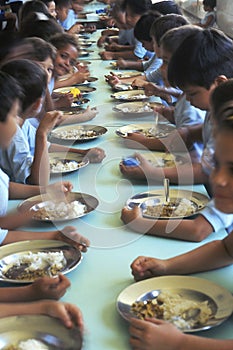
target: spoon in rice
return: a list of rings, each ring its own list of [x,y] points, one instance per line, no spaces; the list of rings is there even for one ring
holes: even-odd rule
[[[165,201],[163,205],[164,206],[170,207],[168,208],[174,210],[176,206],[172,203],[170,201],[169,188],[170,190],[169,185],[169,180],[168,178],[164,178],[164,187],[165,197]]]

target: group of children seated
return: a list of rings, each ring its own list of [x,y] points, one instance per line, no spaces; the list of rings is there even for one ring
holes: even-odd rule
[[[185,151],[188,162],[167,168],[154,167],[139,151],[134,155],[139,161],[139,166],[120,165],[121,174],[130,179],[146,180],[160,183],[165,176],[173,184],[204,184],[211,198],[209,204],[195,217],[182,220],[153,220],[145,218],[138,207],[131,209],[123,208],[120,219],[133,231],[152,235],[200,242],[213,232],[225,228],[229,233],[223,241],[214,241],[186,254],[166,260],[138,256],[131,266],[135,281],[155,276],[193,273],[233,264],[232,240],[233,206],[232,198],[233,184],[232,164],[233,158],[231,150],[233,127],[233,98],[231,94],[233,83],[233,41],[219,30],[189,23],[174,1],[159,1],[154,4],[149,0],[111,1],[111,22],[120,30],[104,30],[98,41],[99,46],[105,45],[105,50],[99,54],[102,59],[115,59],[118,67],[126,69],[136,69],[144,73],[139,78],[119,79],[114,73],[105,78],[111,86],[124,82],[134,87],[142,87],[148,96],[155,95],[161,97],[161,105],[154,110],[175,125],[177,129],[164,139],[146,137],[139,133],[130,133],[125,139],[125,145],[130,148],[170,152],[176,154]],[[8,199],[27,198],[41,193],[56,192],[64,196],[72,190],[72,183],[66,182],[50,185],[49,151],[68,151],[67,147],[48,142],[47,136],[56,125],[88,121],[96,116],[96,110],[88,109],[75,116],[64,117],[62,110],[70,108],[73,102],[73,95],[68,93],[60,97],[53,93],[55,88],[73,85],[84,81],[90,76],[87,66],[78,62],[79,47],[76,34],[83,28],[76,21],[75,11],[83,6],[76,0],[60,0],[45,2],[31,0],[22,5],[19,14],[17,31],[6,30],[0,33],[0,41],[3,49],[0,58],[0,189],[1,193],[0,214],[0,237],[2,245],[24,240],[53,239],[68,242],[85,251],[91,242],[76,232],[75,227],[69,226],[60,231],[40,232],[16,231],[16,229],[29,221],[32,214],[28,212],[7,214]],[[66,277],[60,275],[55,278],[44,277],[25,287],[0,289],[1,317],[21,313],[46,313],[62,319],[65,325],[70,327],[74,321],[82,329],[82,318],[79,309],[72,305],[43,299],[59,299],[65,292],[70,283]],[[160,320],[150,319],[142,320],[132,319],[130,329],[130,341],[132,348],[137,350],[158,349],[232,349],[232,341],[207,339],[183,334],[172,326]],[[83,150],[72,147],[71,151],[83,154],[92,162],[101,162],[105,156],[104,149],[94,148]],[[214,3],[204,0],[205,11],[210,11]]]

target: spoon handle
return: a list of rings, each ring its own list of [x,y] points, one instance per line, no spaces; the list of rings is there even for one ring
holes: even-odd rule
[[[165,197],[166,203],[167,205],[170,201],[169,192],[169,180],[170,179],[166,178],[164,180],[164,185]]]

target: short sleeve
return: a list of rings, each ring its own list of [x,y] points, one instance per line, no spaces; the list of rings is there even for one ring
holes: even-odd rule
[[[216,232],[221,229],[226,229],[229,233],[232,229],[233,223],[233,214],[227,214],[222,212],[215,208],[214,204],[214,200],[211,200],[207,205],[200,213],[212,226],[214,231]]]
[[[2,243],[6,237],[8,233],[8,230],[2,229],[0,227],[0,244],[2,244]]]

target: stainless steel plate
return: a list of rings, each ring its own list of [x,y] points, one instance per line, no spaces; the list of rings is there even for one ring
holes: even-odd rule
[[[193,204],[193,208],[194,212],[192,214],[188,211],[183,215],[176,215],[172,216],[164,215],[155,215],[147,213],[148,207],[152,207],[152,212],[154,207],[161,205],[165,203],[165,197],[164,190],[157,190],[145,192],[140,193],[133,196],[127,200],[126,205],[130,208],[134,207],[135,205],[140,207],[142,211],[143,216],[149,218],[153,219],[157,218],[162,219],[179,219],[191,216],[196,214],[205,207],[208,202],[209,202],[209,198],[201,193],[178,189],[170,189],[170,201],[172,202],[176,200],[185,199],[189,200]]]
[[[79,85],[81,86],[78,86],[78,90],[79,89],[82,96],[86,95],[97,90],[95,89],[97,88],[83,85]],[[74,86],[69,86],[61,88],[56,89],[52,92],[56,94],[58,93],[59,94],[65,94],[71,92],[71,90],[75,88],[76,86],[76,85]]]
[[[31,197],[25,200],[19,204],[18,209],[20,211],[30,210],[34,210],[38,215],[38,211],[46,207],[51,202],[58,206],[61,202],[70,203],[77,201],[85,205],[87,210],[79,214],[74,213],[69,213],[69,217],[61,216],[53,219],[44,217],[45,218],[39,218],[37,214],[33,219],[37,221],[53,222],[57,222],[71,220],[79,218],[86,215],[95,210],[99,203],[95,197],[85,193],[74,192],[70,192],[64,195],[56,197],[56,195],[52,194],[47,194]]]
[[[127,137],[128,133],[135,133],[133,132],[141,133],[147,137],[158,138],[163,138],[168,136],[171,132],[175,130],[175,126],[171,124],[165,123],[159,123],[157,126],[156,131],[154,128],[154,124],[152,123],[145,123],[143,124],[129,124],[122,127],[116,130],[116,134],[119,136],[124,137],[122,138]]]
[[[146,153],[142,153],[143,157],[149,161],[153,166],[161,168],[169,167],[173,167],[187,163],[188,161],[184,155],[174,155],[170,153],[162,152],[150,152]]]
[[[110,96],[117,100],[130,101],[137,101],[144,100],[148,99],[148,96],[146,96],[144,90],[132,90],[128,91],[116,92]]]
[[[107,129],[104,127],[96,125],[84,124],[86,125],[77,124],[79,125],[75,124],[73,125],[69,125],[55,128],[50,134],[50,138],[53,140],[57,140],[58,141],[71,143],[78,142],[87,141],[95,139],[103,135],[107,132]]]
[[[175,295],[179,294],[185,298],[196,301],[203,301],[207,300],[212,310],[213,317],[209,319],[205,325],[188,329],[183,329],[184,332],[195,332],[204,330],[218,325],[225,321],[232,313],[233,309],[233,298],[230,292],[219,285],[205,279],[188,276],[164,276],[147,279],[133,284],[124,289],[120,294],[117,299],[116,307],[121,316],[128,321],[131,317],[135,317],[131,310],[132,304],[136,301],[143,301],[156,298],[162,291],[168,291]]]
[[[30,339],[35,339],[42,342],[47,346],[49,350],[81,350],[82,346],[82,336],[80,330],[76,327],[69,329],[64,326],[58,319],[51,317],[43,315],[22,315],[18,316],[14,316],[2,318],[0,320],[0,327],[1,349],[5,349],[11,345],[18,345],[20,341],[24,341]]]
[[[117,71],[119,72],[114,72],[115,75],[119,78],[126,78],[137,77],[137,76],[139,77],[143,75],[144,74],[138,71],[129,71],[121,72]]]
[[[113,109],[114,111],[122,113],[126,115],[128,114],[132,114],[141,116],[151,114],[153,114],[153,108],[156,106],[160,106],[162,105],[158,102],[146,102],[138,101],[136,102],[128,102],[119,104],[113,107]]]
[[[92,83],[97,81],[99,79],[95,77],[88,77],[87,80],[86,79],[83,83],[79,83],[75,85],[79,87],[84,85],[88,85]]]
[[[29,241],[23,241],[10,244],[2,246],[0,252],[0,280],[13,283],[20,284],[33,282],[34,279],[19,279],[21,275],[25,268],[21,266],[17,267],[11,269],[11,278],[9,278],[5,273],[7,267],[13,264],[15,260],[29,252],[35,253],[42,252],[57,252],[62,251],[66,260],[66,264],[60,272],[63,274],[67,274],[78,266],[82,260],[82,256],[80,251],[74,247],[64,242],[59,241],[55,240],[33,240]],[[49,271],[45,271],[45,273]]]
[[[50,174],[63,174],[72,172],[82,168],[88,165],[89,163],[88,159],[86,158],[82,155],[77,153],[71,152],[54,152],[49,154],[50,170]],[[72,167],[69,167],[70,163]]]

